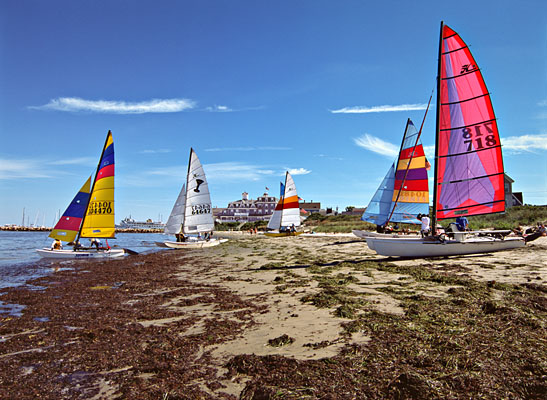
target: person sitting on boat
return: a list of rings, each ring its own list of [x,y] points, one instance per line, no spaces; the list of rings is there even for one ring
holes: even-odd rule
[[[420,213],[421,217],[421,236],[424,237],[429,235],[430,231],[430,219],[428,215],[421,215]]]
[[[99,250],[101,243],[99,239],[97,238],[92,238],[90,243],[90,247],[91,247],[95,246],[97,250]]]
[[[51,246],[51,250],[61,250],[62,248],[62,243],[59,239],[55,239]]]
[[[457,227],[459,231],[465,231],[469,230],[469,224],[467,218],[464,216],[460,216],[456,218],[456,227]]]
[[[82,247],[79,241],[77,241],[73,243],[73,250],[77,250],[81,248]]]
[[[380,225],[376,225],[376,232],[379,233],[384,233],[385,231],[385,230],[384,226]]]
[[[295,226],[296,225],[292,224],[290,230],[290,232],[294,232],[292,233],[296,232]]]

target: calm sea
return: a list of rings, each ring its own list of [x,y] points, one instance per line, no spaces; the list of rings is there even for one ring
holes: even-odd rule
[[[49,248],[53,240],[48,237],[49,232],[7,231],[0,231],[0,293],[2,288],[24,285],[27,280],[44,276],[52,272],[52,261],[47,261],[38,256],[35,250],[44,247]],[[166,240],[167,236],[156,233],[118,233],[116,238],[108,241],[111,247],[116,246],[133,250],[139,252],[150,252],[162,250],[155,246],[153,242]],[[86,246],[88,239],[81,239],[82,244]],[[75,261],[62,261],[68,266]]]

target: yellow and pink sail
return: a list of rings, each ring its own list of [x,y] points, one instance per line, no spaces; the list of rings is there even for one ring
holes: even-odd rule
[[[114,209],[114,145],[111,131],[109,131],[103,149],[92,187],[91,185],[91,176],[82,187],[60,219],[49,236],[53,238],[69,242],[77,240],[81,237],[88,238],[112,238],[115,234]]]
[[[454,218],[461,215],[467,216],[500,212],[505,211],[504,174],[501,147],[497,124],[489,93],[480,70],[468,47],[458,34],[449,27],[441,23],[441,33],[439,53],[437,107],[437,128],[434,207],[434,219]]]

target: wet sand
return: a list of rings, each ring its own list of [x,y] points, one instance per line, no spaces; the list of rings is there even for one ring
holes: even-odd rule
[[[246,399],[291,398],[500,398],[541,398],[546,391],[547,354],[544,331],[547,318],[547,237],[542,237],[522,249],[477,256],[419,260],[395,260],[376,255],[360,239],[347,235],[279,238],[233,233],[229,242],[211,249],[188,251],[166,251],[105,262],[62,263],[51,275],[31,282],[43,290],[14,288],[3,291],[0,301],[26,306],[20,317],[0,315],[0,398]]]

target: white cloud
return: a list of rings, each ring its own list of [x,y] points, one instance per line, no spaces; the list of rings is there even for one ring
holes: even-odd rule
[[[332,113],[370,113],[391,112],[410,111],[423,110],[427,109],[427,104],[404,104],[400,105],[387,105],[367,107],[362,106],[346,107],[336,110],[328,110]]]
[[[233,112],[234,110],[226,106],[220,105],[216,105],[214,106],[206,107],[205,109],[206,111],[215,112]]]
[[[502,146],[504,150],[508,150],[514,153],[528,152],[532,153],[537,150],[542,151],[547,149],[547,134],[539,134],[537,135],[533,135],[513,136],[505,138],[502,138]]]
[[[194,108],[196,103],[192,100],[186,99],[153,99],[148,101],[138,102],[113,101],[103,100],[88,100],[72,97],[61,97],[63,98],[52,99],[47,105],[28,107],[33,109],[62,111],[71,112],[86,112],[99,113],[122,114],[164,113],[179,112]]]
[[[220,181],[224,182],[228,181],[232,182],[249,181],[256,181],[265,176],[275,175],[275,170],[265,169],[256,165],[237,162],[208,163],[203,165],[208,181]],[[144,172],[147,176],[168,177],[171,181],[178,178],[181,182],[186,178],[187,166],[174,166],[158,168]]]
[[[288,172],[292,175],[305,175],[310,173],[313,171],[303,168],[298,168],[294,169],[288,169]]]
[[[364,135],[358,138],[354,138],[354,142],[359,146],[365,149],[385,156],[389,158],[393,158],[397,156],[399,152],[399,147],[392,144],[374,136],[368,134],[364,134]]]
[[[53,165],[93,165],[98,161],[94,158],[90,157],[82,157],[78,158],[68,159],[59,160],[48,162],[48,164]]]
[[[547,107],[547,100],[544,100],[540,102],[537,104],[542,107]]]
[[[291,148],[287,147],[279,147],[267,146],[259,147],[247,146],[245,147],[237,147],[217,148],[213,148],[205,149],[204,151],[210,152],[233,151],[285,151],[292,150]]]
[[[170,149],[156,149],[158,150],[150,149],[146,149],[139,152],[141,154],[160,154],[169,153],[173,151]]]
[[[15,179],[49,178],[53,176],[46,172],[40,163],[34,160],[16,160],[0,159],[0,179],[6,180]]]

